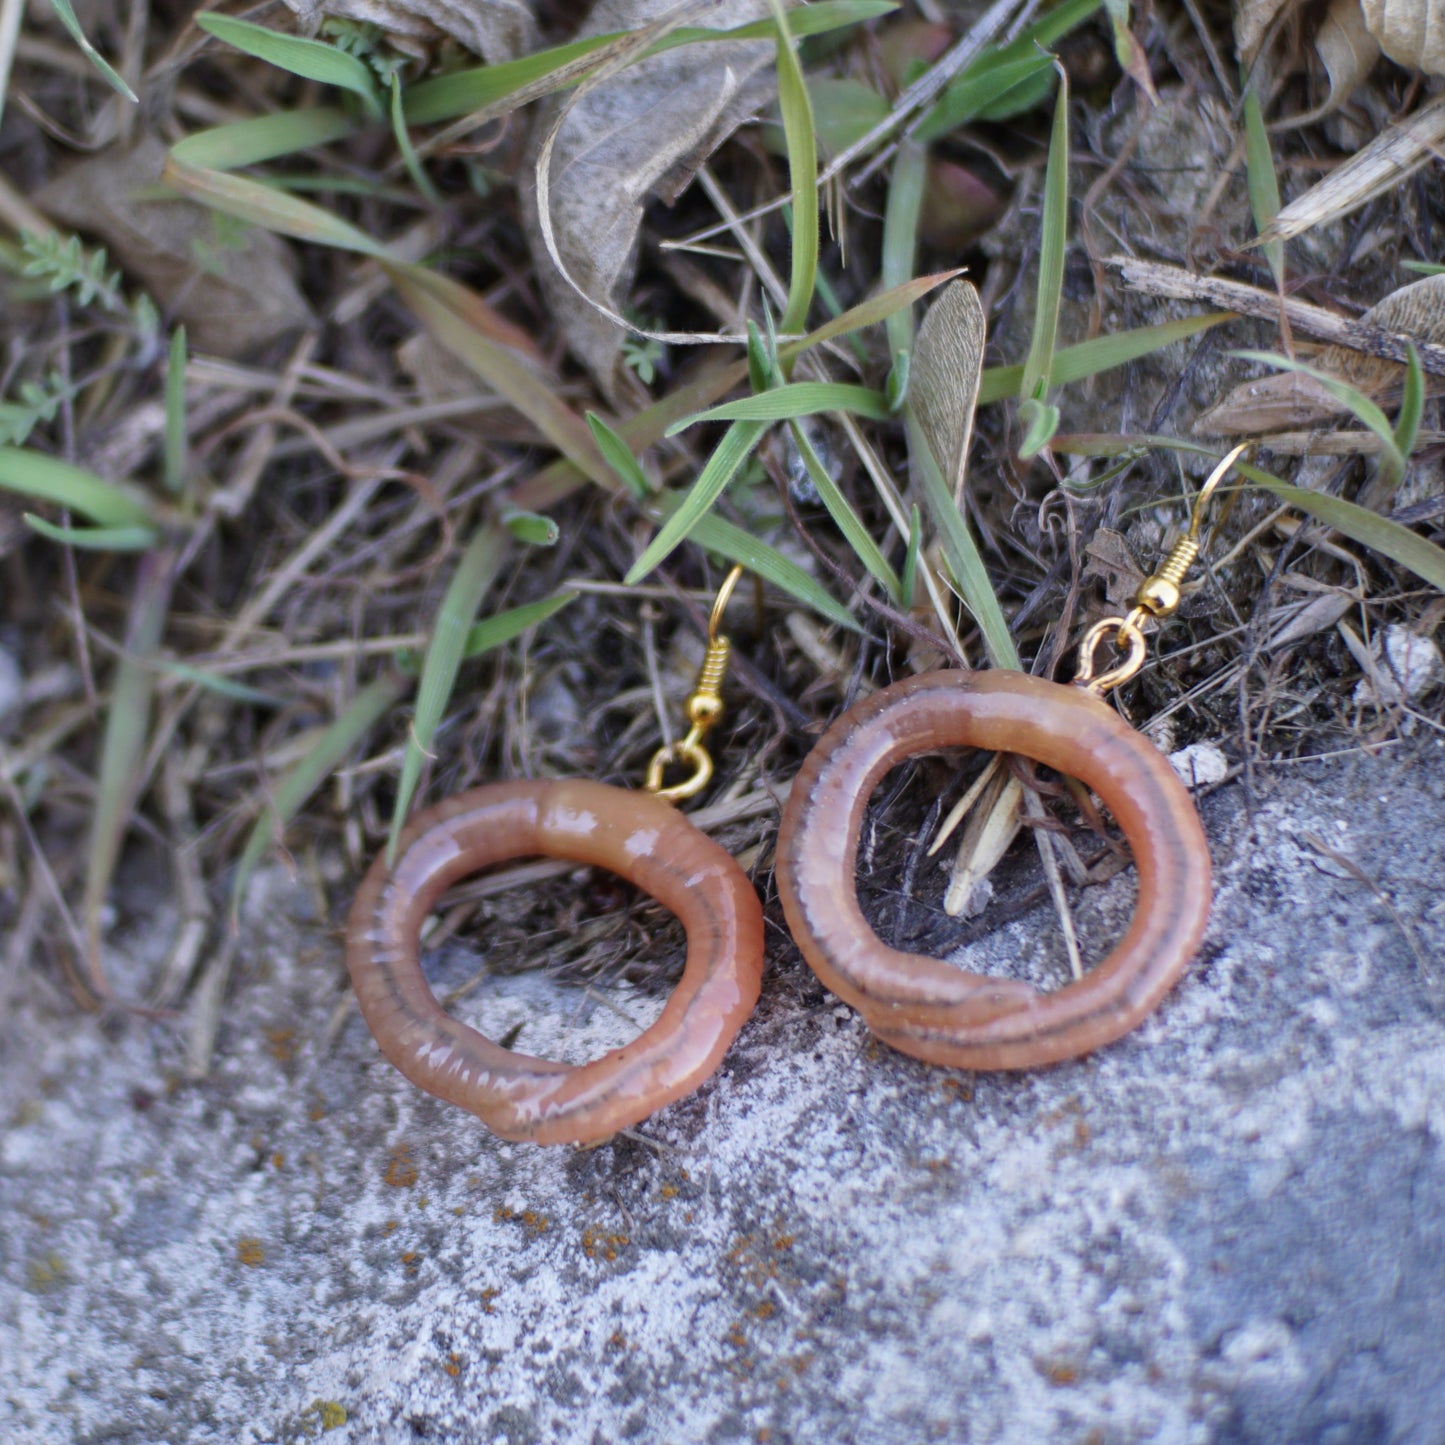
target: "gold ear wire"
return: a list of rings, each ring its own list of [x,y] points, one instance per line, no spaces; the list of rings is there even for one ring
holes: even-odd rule
[[[1199,536],[1208,502],[1229,471],[1253,443],[1247,441],[1235,447],[1214,468],[1195,499],[1188,532],[1175,543],[1165,561],[1141,584],[1129,613],[1123,618],[1106,618],[1089,629],[1081,644],[1075,682],[1099,696],[1133,677],[1142,668],[1148,648],[1141,627],[1146,619],[1162,620],[1176,612],[1182,600],[1182,582],[1201,551]],[[1112,630],[1115,647],[1128,650],[1122,662],[1098,676],[1094,676],[1094,654]]]
[[[1214,492],[1238,460],[1253,447],[1254,443],[1247,441],[1238,445],[1219,462],[1202,487],[1194,505],[1191,520],[1190,535],[1197,539],[1203,524],[1204,511]]]
[[[681,741],[661,746],[650,762],[644,785],[648,791],[667,801],[680,801],[694,796],[706,786],[713,774],[713,762],[704,744],[705,735],[723,715],[722,687],[730,658],[731,641],[721,630],[726,607],[745,569],[739,564],[730,571],[716,597],[709,617],[707,646],[694,689],[687,699],[684,711],[691,728]],[[667,767],[686,763],[692,770],[689,776],[674,785],[663,787],[663,778]]]

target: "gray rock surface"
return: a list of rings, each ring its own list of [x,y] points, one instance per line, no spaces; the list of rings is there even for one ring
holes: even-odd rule
[[[948,1074],[881,1049],[779,942],[761,1006],[713,1082],[630,1137],[586,1152],[497,1143],[472,1119],[413,1090],[381,1060],[354,1011],[327,1045],[341,974],[334,935],[291,919],[305,897],[273,872],[257,888],[250,939],[211,1078],[187,1082],[173,1033],[135,1018],[98,1023],[26,1003],[0,1024],[0,1438],[7,1442],[648,1442],[1445,1441],[1445,905],[1445,745],[1433,738],[1264,772],[1249,797],[1235,784],[1204,803],[1219,872],[1217,906],[1202,958],[1152,1021],[1097,1057],[1024,1076]],[[489,992],[488,1028],[524,1022],[523,1047],[587,1052],[621,1041],[634,1026],[595,1000],[546,979],[521,977]],[[1034,911],[971,949],[1054,958],[1051,919]],[[1079,913],[1086,941],[1107,938],[1132,903],[1128,876],[1092,893]],[[1354,860],[1383,889],[1383,898],[1311,842]],[[659,1001],[636,995],[619,1006],[643,1018]]]

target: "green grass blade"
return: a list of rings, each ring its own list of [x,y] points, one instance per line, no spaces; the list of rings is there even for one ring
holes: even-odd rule
[[[780,360],[790,362],[807,350],[871,325],[884,322],[898,310],[910,306],[957,275],[958,271],[948,271],[917,278],[887,290],[858,304],[796,341],[781,343],[778,349]]]
[[[1366,427],[1381,439],[1388,459],[1403,472],[1404,458],[1397,447],[1395,432],[1381,408],[1356,388],[1336,376],[1279,354],[1246,350],[1230,353],[1237,357],[1275,368],[1308,376],[1321,384]]]
[[[427,174],[413,146],[404,114],[400,76],[393,72],[391,79],[391,94],[390,117],[394,138],[407,173],[420,195],[434,207],[442,204],[441,196]]]
[[[1066,0],[1006,45],[989,47],[946,89],[935,110],[956,106],[959,112],[958,125],[974,118],[993,121],[1006,120],[1044,102],[1052,83],[1052,56],[1041,55],[1103,7],[1103,0]],[[932,139],[943,130],[931,113],[918,128],[919,139]],[[982,82],[977,111],[969,102],[971,88]]]
[[[999,52],[1004,59],[1012,60],[1053,45],[1103,8],[1104,0],[1064,0],[1066,1],[1035,22]],[[975,69],[983,63],[981,57],[971,68]]]
[[[1334,496],[1301,488],[1245,461],[1235,462],[1235,470],[1246,479],[1367,548],[1391,558],[1437,588],[1445,592],[1445,550],[1420,535],[1370,509]],[[1120,456],[1156,448],[1177,450],[1194,455],[1216,456],[1214,447],[1161,435],[1082,435],[1059,439],[1058,451],[1069,455]]]
[[[602,456],[636,502],[646,501],[651,489],[647,479],[626,441],[594,413],[589,411],[584,415]]]
[[[23,520],[32,530],[54,542],[83,550],[108,551],[146,551],[159,541],[159,533],[148,527],[109,527],[75,528],[59,526],[30,513],[22,513]]]
[[[86,943],[85,972],[92,989],[101,1000],[110,996],[100,953],[103,906],[109,891],[123,838],[136,802],[141,758],[146,745],[155,679],[155,663],[168,613],[175,576],[175,558],[168,552],[152,551],[140,559],[127,625],[124,650],[117,662],[102,742],[87,857],[81,920]]]
[[[746,361],[707,367],[695,381],[680,386],[620,425],[617,435],[626,448],[641,449],[654,444],[672,422],[727,394],[749,379]],[[901,306],[911,305],[957,273],[947,272],[920,278],[867,300],[816,329],[806,337],[781,347],[779,353],[791,360],[815,346],[881,322]],[[538,509],[554,507],[592,476],[563,458],[552,462],[510,493],[517,504]],[[591,477],[609,491],[615,489],[610,466],[602,478]]]
[[[709,515],[702,518],[693,532],[693,540],[699,546],[732,562],[740,564],[804,604],[832,623],[855,633],[863,631],[856,620],[820,583],[785,556],[744,529],[720,517]],[[664,509],[683,500],[674,494],[664,493],[657,497],[659,508]]]
[[[907,349],[896,352],[885,383],[885,397],[890,413],[895,415],[902,410],[908,399],[911,373],[911,353]]]
[[[742,565],[838,625],[854,631],[860,630],[850,614],[815,580],[785,556],[740,527],[713,515],[702,515],[690,532],[696,545]],[[603,453],[636,502],[647,504],[654,513],[666,520],[686,504],[687,495],[674,492],[653,492],[625,440],[590,412],[587,417]]]
[[[1251,84],[1244,93],[1247,190],[1257,234],[1265,232],[1280,211],[1281,203],[1278,182],[1269,136],[1265,125],[1257,92]],[[1265,243],[1264,251],[1277,285],[1284,285],[1284,243],[1278,239]]]
[[[1068,124],[1069,90],[1066,74],[1060,66],[1054,118],[1045,177],[1041,224],[1041,243],[1036,307],[1030,348],[1024,366],[1021,389],[1024,402],[1045,403],[1053,368],[1067,239],[1069,136]],[[1047,440],[1047,435],[1031,450],[1020,449],[1021,457],[1032,457]],[[1031,440],[1038,441],[1037,428]]]
[[[150,503],[144,495],[124,486],[106,481],[92,472],[27,449],[0,446],[0,488],[65,507],[81,514],[99,526],[111,528],[150,527],[154,522]]]
[[[519,94],[531,99],[546,92],[537,88],[551,79],[553,90],[579,83],[593,68],[588,59],[629,38],[626,32],[608,32],[541,51],[512,61],[469,69],[428,80],[409,89],[404,96],[406,119],[412,125],[439,123],[483,111]],[[801,8],[789,17],[791,33],[798,38],[855,24],[896,10],[893,0],[824,0]],[[728,30],[679,27],[646,53],[658,54],[686,43],[775,38],[778,29],[771,18]]]
[[[1415,448],[1422,419],[1425,396],[1424,374],[1416,347],[1410,342],[1408,362],[1402,400],[1394,431],[1395,444],[1401,458],[1408,458]]]
[[[0,445],[23,446],[35,427],[43,419],[36,407],[12,403],[0,403]]]
[[[778,363],[776,335],[771,310],[764,297],[762,306],[766,328],[766,335],[751,318],[747,323],[747,370],[749,384],[756,395],[786,384]]]
[[[289,705],[291,700],[248,685],[226,676],[173,659],[157,659],[155,669],[158,673],[202,688],[219,696],[242,703],[272,709],[280,709]]]
[[[384,113],[371,70],[360,58],[322,41],[280,33],[250,22],[214,13],[203,13],[196,16],[196,24],[203,30],[233,47],[292,74],[346,90],[360,98],[373,119],[381,119]]]
[[[819,213],[817,147],[811,101],[788,28],[788,17],[780,0],[772,0],[777,29],[777,78],[780,113],[787,145],[793,213],[790,281],[787,304],[779,326],[784,335],[804,332],[816,285],[819,237]]]
[[[888,420],[892,414],[885,396],[871,388],[843,383],[802,382],[788,384],[692,415],[672,424],[665,435],[672,436],[696,424],[720,421],[774,421],[792,420],[830,412],[844,412],[877,420]]]
[[[1404,526],[1374,511],[1338,497],[1297,487],[1252,465],[1236,462],[1236,470],[1251,482],[1310,515],[1361,545],[1390,558],[1438,589],[1445,591],[1445,550]]]
[[[714,515],[702,515],[691,531],[693,541],[703,548],[742,565],[834,623],[854,631],[860,630],[850,614],[816,581],[788,558],[740,527]],[[600,450],[635,501],[649,506],[650,510],[665,521],[686,504],[686,494],[653,491],[625,440],[590,411],[587,416]]]
[[[407,690],[411,681],[395,673],[386,673],[365,687],[338,718],[327,726],[269,798],[268,803],[256,821],[239,858],[230,892],[229,921],[235,930],[252,873],[265,854],[308,799],[331,777],[336,768]]]
[[[906,609],[911,607],[916,594],[919,564],[923,542],[923,521],[921,512],[916,503],[911,506],[910,524],[905,559],[900,588],[902,606]]]
[[[1193,316],[1096,338],[1055,352],[1050,377],[1051,386],[1063,386],[1128,363],[1235,317],[1235,313],[1216,312]],[[979,405],[1021,395],[1024,367],[1015,365],[984,369],[981,377],[978,401]]]
[[[994,56],[982,57],[949,87],[915,132],[915,140],[925,144],[979,118],[1001,119],[991,112],[1007,108],[1011,99],[1024,108],[1030,108],[1044,97],[1036,92],[1042,80],[1045,96],[1052,85],[1053,57],[1048,54],[1035,54],[1012,60],[999,59]]]
[[[397,837],[408,814],[424,762],[448,706],[478,608],[496,578],[499,565],[508,543],[504,532],[490,524],[478,530],[462,554],[440,606],[423,663],[414,716],[402,765],[388,841],[388,858],[394,858]]]
[[[787,32],[796,40],[856,25],[897,11],[900,7],[896,0],[819,0],[819,2],[800,6],[787,12]],[[654,54],[685,44],[709,41],[737,41],[753,39],[775,39],[780,32],[777,23],[772,17],[725,30],[681,26],[657,45]]]
[[[1019,417],[1023,432],[1018,447],[1018,455],[1025,459],[1033,457],[1046,447],[1057,431],[1061,413],[1056,405],[1030,397],[1025,397],[1019,403]]]
[[[818,297],[830,316],[837,317],[843,313],[844,309],[839,295],[820,264],[816,280]],[[868,356],[867,349],[856,335],[849,338],[849,344],[861,367],[868,365]],[[787,224],[791,243],[792,211],[790,204],[782,207],[782,214]]]
[[[246,177],[194,166],[180,159],[173,149],[163,173],[165,183],[220,212],[294,238],[380,258],[387,256],[386,248],[358,228],[330,212],[262,182]]]
[[[547,598],[501,612],[472,625],[467,634],[461,661],[468,661],[504,645],[557,613],[574,600],[577,594],[563,591]],[[402,672],[412,676],[420,672],[423,659],[411,649],[404,649],[397,653],[396,662]]]
[[[183,163],[194,168],[227,171],[307,150],[350,136],[357,127],[341,108],[316,107],[276,113],[221,126],[190,135],[172,147],[171,155]]]
[[[919,220],[926,187],[928,158],[926,146],[905,137],[900,141],[891,174],[885,210],[881,258],[881,280],[885,288],[895,287],[913,278],[917,249]],[[890,354],[896,364],[898,357],[911,349],[914,335],[914,317],[910,306],[896,312],[886,320]]]
[[[855,78],[814,75],[807,76],[808,90],[819,152],[824,156],[834,156],[856,144],[875,126],[888,118],[891,108],[889,100],[866,82]],[[786,138],[781,126],[764,125],[761,138],[770,152],[786,154]]]
[[[573,601],[577,594],[564,591],[551,597],[504,611],[474,624],[468,631],[463,651],[463,660],[469,660],[502,646],[559,612]]]
[[[1406,269],[1427,276],[1445,274],[1445,265],[1433,263],[1414,261],[1403,261],[1402,266]]]
[[[955,587],[982,632],[986,650],[995,666],[1019,669],[1020,662],[997,598],[967,523],[953,499],[938,458],[913,414],[906,413],[911,457],[916,459],[926,508],[938,533]]]
[[[700,519],[707,514],[768,429],[765,423],[736,422],[731,424],[694,484],[634,565],[629,570],[624,579],[628,585],[634,585],[647,576],[694,531]]]
[[[791,427],[793,437],[803,463],[825,507],[862,565],[878,580],[895,603],[901,603],[901,583],[898,575],[887,561],[846,497],[822,463],[806,434],[796,422]]]
[[[78,47],[110,87],[132,103],[138,103],[138,98],[129,85],[95,48],[84,34],[70,0],[51,0],[52,7]]]
[[[481,111],[524,89],[557,75],[558,88],[578,82],[584,72],[576,70],[576,64],[622,38],[619,31],[578,40],[511,61],[470,69],[431,79],[408,89],[402,97],[407,124],[426,125],[454,119]]]
[[[503,503],[498,518],[510,535],[527,545],[541,547],[553,547],[560,538],[560,528],[554,520],[542,514]]]
[[[186,478],[188,441],[186,427],[186,398],[185,387],[187,360],[187,344],[185,327],[181,325],[173,332],[169,350],[166,381],[166,426],[165,430],[163,476],[167,491],[176,497],[182,492]]]

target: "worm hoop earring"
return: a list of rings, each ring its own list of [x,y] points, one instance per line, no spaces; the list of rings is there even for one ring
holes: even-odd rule
[[[1083,639],[1076,683],[1063,685],[1008,670],[930,672],[898,682],[858,703],[835,722],[806,759],[788,796],[777,844],[776,880],[788,926],[809,965],[829,989],[861,1012],[871,1031],[898,1050],[931,1062],[970,1069],[1023,1069],[1079,1056],[1117,1039],[1148,1015],[1181,975],[1202,938],[1211,901],[1211,866],[1206,840],[1190,795],[1163,756],[1101,699],[1105,692],[1136,675],[1148,650],[1141,623],[1170,615],[1180,604],[1180,582],[1197,555],[1204,504],[1245,448],[1240,446],[1215,469],[1195,504],[1189,532],[1140,589],[1131,612],[1096,623]],[[932,957],[895,950],[878,939],[859,908],[855,879],[857,847],[866,804],[876,783],[901,760],[945,746],[967,746],[1022,755],[1084,782],[1108,805],[1132,847],[1139,879],[1132,925],[1110,954],[1082,978],[1046,994],[1025,981],[974,974]],[[1095,655],[1112,641],[1123,659],[1103,673],[1096,672]]]
[[[730,645],[720,629],[722,614],[741,569],[733,570],[714,604],[704,665],[686,709],[692,728],[682,742],[661,748],[649,771],[647,792],[636,792],[584,779],[496,783],[459,794],[421,813],[400,835],[393,860],[379,856],[358,890],[347,925],[346,962],[364,1017],[385,1056],[416,1086],[472,1112],[503,1139],[545,1143],[597,1143],[696,1089],[713,1071],[758,999],[763,961],[763,918],[758,896],[737,862],[677,811],[672,802],[701,791],[713,771],[703,737],[722,713],[721,691]],[[682,978],[655,1023],[629,1044],[579,1067],[511,1051],[448,1015],[434,997],[420,967],[420,928],[447,886],[496,862],[538,855],[600,866],[624,877],[673,911],[685,925],[688,946]],[[685,764],[691,775],[670,788],[661,785],[665,768]]]

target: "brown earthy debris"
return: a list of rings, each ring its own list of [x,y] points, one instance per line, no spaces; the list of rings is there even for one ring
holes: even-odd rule
[[[166,312],[186,323],[193,346],[225,357],[240,357],[271,340],[315,321],[297,285],[295,260],[289,245],[272,233],[243,225],[197,204],[167,196],[148,198],[145,192],[159,185],[167,147],[152,135],[122,154],[109,149],[72,167],[38,193],[34,202],[53,220],[107,245],[117,262],[136,275]]]
[[[684,47],[632,64],[543,109],[537,124],[537,168],[546,165],[550,188],[550,238],[540,210],[541,193],[531,184],[521,187],[520,198],[534,264],[550,308],[561,324],[568,346],[611,400],[625,394],[627,379],[619,361],[627,327],[617,319],[629,299],[643,209],[652,195],[673,202],[708,155],[773,94],[773,45],[765,40]],[[601,0],[578,34],[585,35],[634,30],[658,21],[674,8],[671,0]],[[720,30],[740,25],[769,13],[760,0],[724,0],[708,8],[703,23]]]

